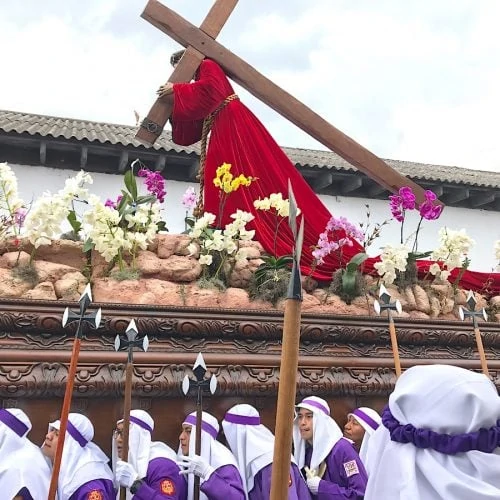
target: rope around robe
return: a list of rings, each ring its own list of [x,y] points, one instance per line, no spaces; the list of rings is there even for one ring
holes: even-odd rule
[[[203,123],[201,140],[200,151],[200,164],[198,173],[196,177],[200,184],[200,191],[198,201],[193,211],[193,215],[197,218],[202,215],[204,207],[203,195],[204,187],[204,174],[206,159],[208,135],[211,129],[214,120],[218,113],[231,101],[239,99],[238,94],[232,94],[224,99],[214,111],[205,117]]]

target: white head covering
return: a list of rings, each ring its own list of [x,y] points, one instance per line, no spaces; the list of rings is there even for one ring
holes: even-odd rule
[[[222,425],[226,439],[231,449],[237,460],[240,472],[245,475],[246,479],[245,484],[247,496],[254,486],[254,478],[257,473],[273,461],[274,445],[274,436],[270,430],[260,423],[260,417],[259,413],[253,406],[246,404],[240,404],[233,407],[226,412]]]
[[[216,440],[219,430],[219,424],[216,418],[207,412],[202,412],[201,450],[200,455],[205,460],[215,469],[219,468],[226,465],[233,465],[239,470],[236,460],[230,450],[221,443]],[[187,416],[182,425],[192,425],[191,436],[189,444],[189,456],[195,455],[196,416],[196,412],[192,412]],[[194,478],[192,474],[188,474],[188,500],[193,500],[194,482]],[[200,500],[207,500],[206,495],[200,491]],[[178,455],[182,457],[182,450],[179,445]],[[242,475],[242,484],[246,483]]]
[[[363,428],[365,431],[361,445],[359,455],[364,465],[366,466],[366,459],[370,438],[378,427],[379,427],[382,421],[380,415],[373,409],[366,407],[361,407],[356,409],[352,413],[348,413],[348,417],[352,416]]]
[[[77,413],[69,413],[68,422],[64,445],[58,482],[58,499],[63,500],[68,499],[79,487],[90,481],[98,479],[113,480],[113,474],[108,465],[108,458],[98,446],[91,441],[94,435],[94,428],[90,420],[84,415]],[[49,423],[49,428],[60,429],[60,420]]]
[[[498,500],[500,496],[500,447],[489,453],[476,450],[446,455],[431,448],[417,448],[412,442],[404,443],[392,441],[387,425],[387,413],[383,412],[383,423],[372,437],[368,454],[370,471],[365,500],[395,499],[402,500]],[[492,382],[486,376],[452,366],[434,365],[412,367],[401,375],[389,400],[389,409],[394,419],[402,425],[397,429],[408,436],[410,424],[417,429],[427,429],[439,434],[460,435],[494,427],[500,417],[500,399]],[[422,438],[426,433],[418,433]]]
[[[321,398],[314,396],[309,396],[296,406],[297,409],[304,408],[313,412],[313,448],[310,466],[310,470],[317,470],[330,452],[335,444],[344,436],[338,424],[330,417],[330,409],[327,402]],[[305,464],[306,441],[302,438],[300,433],[298,417],[296,417],[294,423],[293,431],[294,457],[300,470]]]
[[[177,458],[175,451],[162,442],[152,442],[152,433],[154,429],[154,420],[146,411],[137,409],[130,412],[129,444],[128,461],[134,468],[137,472],[140,478],[146,477],[149,462],[155,458],[163,457],[174,461],[175,462]],[[118,458],[117,446],[115,439],[112,440],[112,466],[115,471]],[[127,499],[134,497],[127,489]],[[124,419],[119,419],[116,424],[122,423]],[[116,497],[119,498],[119,492]]]
[[[26,436],[32,427],[30,420],[23,410],[15,409],[0,409],[0,486],[2,497],[12,499],[25,486],[33,498],[47,498],[50,480],[50,469],[43,456],[40,449],[31,442]]]

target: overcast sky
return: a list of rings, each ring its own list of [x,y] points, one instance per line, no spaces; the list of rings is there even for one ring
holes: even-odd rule
[[[500,39],[497,26],[500,15],[500,0],[245,0],[240,1],[218,40],[344,132],[381,157],[496,171],[500,172]],[[143,116],[154,100],[156,88],[170,76],[169,55],[181,47],[140,17],[147,0],[0,0],[0,45],[2,49],[0,88],[0,109],[134,125],[134,109]],[[236,90],[282,146],[325,149],[320,144],[242,90]],[[166,4],[195,24],[200,24],[213,0],[163,0]]]

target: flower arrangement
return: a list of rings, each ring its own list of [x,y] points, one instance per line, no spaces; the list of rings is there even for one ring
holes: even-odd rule
[[[441,214],[443,207],[437,201],[437,196],[430,190],[425,190],[425,201],[417,205],[415,195],[410,187],[401,187],[398,193],[389,197],[390,203],[390,208],[393,218],[401,224],[399,245],[386,245],[383,249],[381,256],[381,261],[374,265],[383,282],[387,285],[395,282],[402,288],[417,281],[416,259],[430,256],[431,252],[418,252],[418,237],[423,220],[437,220]],[[413,243],[408,246],[411,235],[405,240],[404,229],[407,212],[415,210],[419,212],[420,218],[414,233]]]
[[[447,280],[451,271],[456,268],[462,269],[455,281],[457,285],[461,277],[470,264],[470,260],[467,256],[471,249],[476,243],[466,234],[465,229],[458,230],[454,230],[444,227],[439,230],[439,247],[432,252],[431,257],[436,262],[430,266],[429,271],[431,274],[442,280]]]
[[[254,200],[253,204],[256,209],[270,213],[274,217],[275,223],[273,245],[273,254],[261,255],[262,262],[256,270],[251,282],[249,291],[251,298],[262,298],[276,304],[279,299],[285,296],[287,290],[290,273],[289,266],[293,263],[293,259],[292,255],[277,256],[277,239],[281,225],[288,218],[290,209],[290,203],[288,199],[284,199],[282,193],[272,193],[266,198]],[[301,214],[299,208],[297,215]]]
[[[216,175],[213,181],[214,185],[219,188],[219,212],[218,217],[214,214],[207,212],[197,219],[186,218],[186,223],[192,228],[188,234],[191,238],[191,242],[188,247],[191,256],[200,251],[199,261],[203,268],[203,277],[200,283],[204,286],[214,286],[224,289],[227,285],[234,266],[237,261],[246,259],[245,249],[240,247],[240,242],[252,240],[256,231],[246,229],[246,224],[255,218],[251,213],[238,210],[229,217],[234,221],[227,224],[224,229],[214,227],[217,220],[221,221],[225,205],[229,195],[242,187],[247,187],[257,179],[240,174],[237,178],[231,174],[231,164],[223,163],[216,171]],[[183,203],[192,206],[195,202],[194,192],[185,193]]]
[[[361,295],[363,291],[361,276],[359,271],[359,267],[368,257],[366,252],[361,252],[353,256],[344,268],[343,263],[343,247],[352,247],[354,239],[361,243],[365,241],[365,234],[360,227],[352,223],[345,217],[338,217],[332,216],[327,223],[325,229],[319,236],[318,243],[312,253],[315,266],[323,264],[326,257],[331,254],[336,254],[338,259],[338,269],[334,272],[330,289],[333,293],[337,294],[344,300],[348,302],[352,301],[355,297]],[[343,236],[338,237],[339,234]]]
[[[14,173],[7,163],[0,163],[0,239],[4,240],[10,237],[18,238],[23,227],[27,211],[27,207],[23,201],[18,195],[18,188],[17,179]]]
[[[118,279],[138,277],[136,269],[136,257],[139,250],[145,250],[158,232],[166,230],[166,224],[161,219],[161,205],[166,194],[163,177],[158,172],[153,172],[143,167],[138,171],[138,176],[145,179],[145,184],[148,194],[140,196],[133,170],[135,163],[134,161],[124,177],[124,187],[121,191],[121,195],[114,201],[109,199],[104,203],[96,196],[89,197],[88,202],[90,209],[83,215],[83,231],[86,236],[84,251],[94,249],[103,256],[106,261],[110,263],[110,269],[117,263],[119,272],[114,274]],[[126,259],[130,257],[130,269],[126,268]]]

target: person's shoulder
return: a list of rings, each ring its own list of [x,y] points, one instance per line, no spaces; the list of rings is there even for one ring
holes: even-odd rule
[[[350,455],[357,455],[357,453],[354,447],[354,445],[352,441],[346,438],[342,437],[335,444],[332,449],[332,453],[344,453]]]

